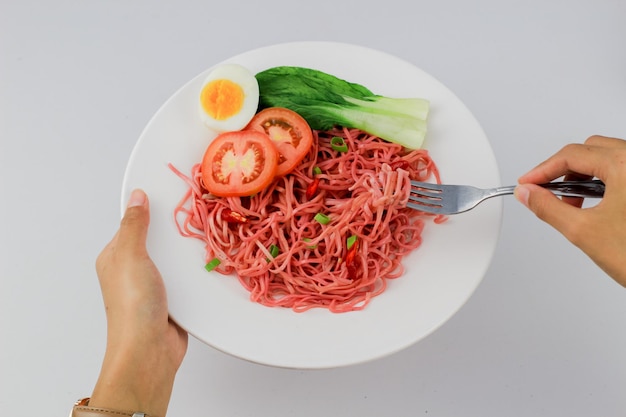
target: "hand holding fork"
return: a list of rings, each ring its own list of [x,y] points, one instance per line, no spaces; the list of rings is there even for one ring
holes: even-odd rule
[[[539,218],[552,226],[586,254],[601,268],[619,283],[626,288],[626,140],[600,136],[592,136],[586,140],[584,144],[572,144],[568,145],[518,179],[519,185],[512,190],[518,200],[531,210]],[[596,198],[603,194],[603,198],[598,204],[588,208],[581,208],[582,199],[556,198],[556,189],[548,189],[547,183],[564,176],[566,180],[588,180],[592,178],[599,178],[585,186],[586,191],[594,191]],[[431,205],[444,207],[442,203],[431,203]],[[443,202],[445,195],[439,197]]]

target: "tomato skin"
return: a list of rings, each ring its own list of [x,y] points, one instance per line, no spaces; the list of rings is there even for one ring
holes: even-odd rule
[[[262,110],[255,115],[245,129],[248,129],[266,133],[270,138],[278,151],[279,157],[278,165],[276,176],[279,177],[287,174],[293,170],[304,158],[307,154],[313,142],[313,135],[310,127],[304,118],[294,111],[286,108],[276,107],[270,107]]]
[[[249,130],[245,131],[226,132],[219,135],[209,144],[203,157],[201,169],[203,186],[211,193],[219,197],[249,196],[255,194],[268,186],[274,179],[278,162],[278,154],[272,142],[266,134],[256,131]]]

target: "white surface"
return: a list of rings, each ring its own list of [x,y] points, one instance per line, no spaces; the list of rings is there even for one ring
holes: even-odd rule
[[[96,255],[115,232],[119,219],[119,195],[125,164],[139,134],[155,111],[181,84],[220,60],[257,47],[295,40],[330,40],[360,44],[397,55],[435,76],[463,100],[486,130],[500,166],[502,183],[513,183],[519,175],[569,141],[580,141],[595,133],[626,137],[626,55],[624,51],[626,5],[622,0],[505,2],[501,1],[330,1],[300,2],[270,0],[262,2],[150,1],[1,1],[0,6],[0,176],[3,197],[0,259],[0,416],[66,415],[72,401],[91,392],[100,366],[105,340],[105,322],[94,266]],[[260,366],[228,356],[193,340],[178,377],[168,415],[265,416],[559,416],[624,415],[626,376],[626,292],[556,233],[507,196],[500,241],[487,276],[468,303],[444,326],[413,347],[381,360],[336,370],[296,371]]]
[[[362,311],[345,314],[335,314],[319,309],[300,314],[288,309],[267,308],[249,300],[249,294],[236,279],[226,279],[215,271],[209,276],[204,269],[204,244],[198,240],[181,237],[172,216],[173,210],[189,187],[166,166],[170,163],[189,176],[193,166],[200,162],[208,143],[216,134],[209,133],[198,116],[197,97],[210,68],[184,85],[159,109],[143,131],[132,153],[124,179],[122,195],[122,214],[132,189],[141,188],[149,194],[151,203],[151,231],[147,245],[152,257],[164,277],[171,316],[193,336],[222,351],[259,364],[302,369],[317,369],[358,364],[395,353],[426,337],[456,313],[476,289],[488,269],[498,240],[502,215],[502,200],[495,200],[468,215],[451,218],[443,226],[428,221],[423,235],[424,245],[405,258],[406,274],[400,279],[388,281],[388,288]],[[230,58],[229,62],[241,65],[255,73],[278,65],[291,65],[317,69],[366,86],[376,93],[394,97],[427,97],[431,102],[428,139],[425,144],[444,178],[455,183],[465,181],[480,186],[491,187],[499,185],[499,174],[493,153],[483,130],[464,104],[445,86],[415,66],[388,54],[365,47],[333,42],[290,42],[255,49]],[[338,60],[348,56],[353,66],[347,67]]]

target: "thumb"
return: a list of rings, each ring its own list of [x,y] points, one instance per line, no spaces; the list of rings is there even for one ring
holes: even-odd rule
[[[135,251],[145,252],[145,248],[149,221],[149,206],[147,196],[142,190],[137,189],[133,190],[129,198],[126,211],[122,219],[117,239],[117,245],[121,251],[126,251],[137,252]]]
[[[547,223],[566,236],[568,235],[568,228],[571,223],[572,218],[580,213],[579,209],[561,200],[548,190],[538,185],[527,183],[518,185],[515,190],[515,197],[535,214],[539,218]]]

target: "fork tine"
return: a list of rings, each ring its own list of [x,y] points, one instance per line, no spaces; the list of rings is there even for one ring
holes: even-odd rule
[[[419,188],[432,189],[438,190],[442,188],[444,186],[441,184],[427,182],[423,182],[412,180],[410,182],[412,186],[419,187]]]
[[[430,183],[422,182],[412,180],[410,181],[412,188],[417,188],[426,190],[437,191],[441,192],[443,189],[443,185],[434,183]]]
[[[440,207],[442,206],[442,199],[440,198],[425,198],[418,196],[413,195],[409,195],[409,200],[422,204]]]
[[[430,205],[419,203],[421,204],[410,203],[412,202],[407,202],[407,207],[419,211],[426,213],[435,214],[444,214],[443,211],[443,207],[439,205],[439,206]]]
[[[411,181],[411,186],[410,190],[411,194],[415,194],[419,196],[429,197],[436,199],[441,199],[444,191],[444,188],[438,184],[424,183],[423,182]]]
[[[411,181],[411,188],[409,196],[409,202],[407,203],[407,207],[427,213],[438,214],[442,214],[443,208],[443,188],[438,184],[428,183],[415,181]]]
[[[442,198],[442,191],[434,191],[436,190],[430,191],[421,189],[417,189],[412,187],[410,191],[410,193],[413,197],[413,195],[419,196],[426,197],[439,200]]]
[[[439,184],[423,183],[424,182],[411,181],[411,193],[414,194],[440,199],[443,192],[443,188]]]

